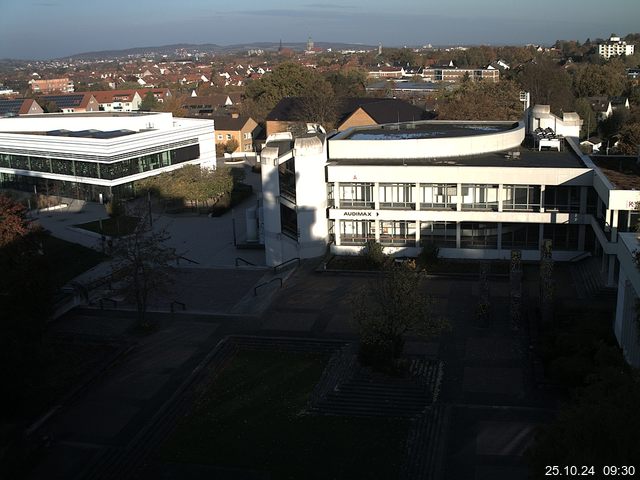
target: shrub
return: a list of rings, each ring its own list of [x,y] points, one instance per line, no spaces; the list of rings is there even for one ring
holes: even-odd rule
[[[374,240],[368,240],[363,251],[363,254],[366,259],[368,264],[372,267],[377,268],[382,268],[386,262],[387,256],[384,254],[383,247],[380,243]]]

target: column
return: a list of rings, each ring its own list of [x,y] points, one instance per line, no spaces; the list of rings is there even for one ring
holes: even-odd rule
[[[457,187],[457,192],[456,211],[461,211],[462,209],[462,184],[458,182]],[[459,243],[458,241],[458,247],[456,248],[459,248]]]
[[[588,191],[586,186],[582,186],[581,188],[580,186],[580,208],[579,213],[583,215],[587,213],[587,201]]]
[[[582,224],[580,226],[579,224],[578,239],[578,250],[583,251],[584,251],[585,247],[586,229],[586,225]]]
[[[420,188],[421,188],[420,183],[416,183],[414,188],[413,197],[412,199],[415,204],[415,209],[416,211],[420,211],[420,199],[421,201]],[[419,227],[419,223],[418,221],[418,225]]]
[[[502,222],[498,222],[497,227],[497,248],[498,250],[502,250]]]
[[[415,225],[416,223],[415,235],[416,247],[420,247],[421,246],[420,243],[420,220],[416,220]]]
[[[616,242],[617,240],[618,224],[618,215],[619,211],[617,210],[612,210],[611,223],[611,242]]]
[[[375,210],[379,210],[380,209],[379,198],[379,183],[375,182],[372,187],[373,189],[372,196],[374,204],[374,208]]]
[[[378,243],[380,243],[380,220],[376,220],[378,219],[374,220],[375,237],[375,241]]]
[[[542,250],[544,238],[544,224],[540,222],[539,227],[538,252],[541,252]]]
[[[540,185],[540,202],[539,209],[540,213],[544,213],[545,209],[544,210],[545,192],[545,185]]]
[[[334,182],[334,204],[336,209],[340,209],[340,182]]]
[[[456,248],[459,249],[461,248],[461,222],[456,222]]]
[[[498,184],[498,190],[497,194],[498,204],[498,212],[502,212],[503,210],[503,204],[504,194],[503,190],[504,186],[503,184]]]
[[[338,219],[337,218],[334,222],[334,231],[335,245],[337,246],[341,245],[341,224],[342,220]]]

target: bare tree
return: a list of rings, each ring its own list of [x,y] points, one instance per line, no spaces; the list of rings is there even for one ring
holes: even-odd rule
[[[164,230],[155,231],[151,228],[148,216],[141,216],[140,220],[132,234],[118,239],[114,244],[113,255],[115,262],[114,272],[122,282],[124,292],[134,296],[139,326],[145,328],[151,326],[146,316],[150,294],[165,291],[171,282],[170,263],[177,258],[174,248],[168,247],[165,243],[171,236]]]

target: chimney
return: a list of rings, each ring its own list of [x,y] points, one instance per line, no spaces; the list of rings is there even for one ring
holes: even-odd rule
[[[235,118],[233,119],[239,118],[239,113],[237,112],[232,112],[231,114],[231,118]]]

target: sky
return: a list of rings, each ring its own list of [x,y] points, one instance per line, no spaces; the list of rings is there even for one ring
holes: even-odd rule
[[[330,3],[317,0],[245,0],[241,2],[214,0],[106,0],[0,0],[0,58],[43,59],[62,57],[84,52],[183,43],[229,45],[254,42],[306,42],[310,35],[315,42],[329,41],[391,46],[447,45],[464,44],[518,45],[530,43],[548,45],[559,39],[583,41],[588,38],[606,38],[612,33],[625,34],[640,31],[640,0],[402,0],[399,4],[391,0],[334,0]]]

